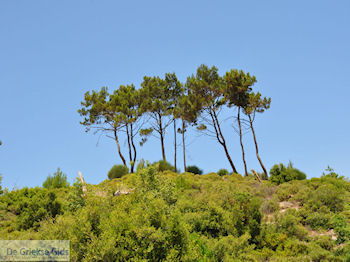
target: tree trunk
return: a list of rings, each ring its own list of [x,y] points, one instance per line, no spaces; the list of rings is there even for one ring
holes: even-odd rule
[[[248,176],[247,165],[246,163],[245,154],[243,142],[242,128],[241,124],[240,115],[241,108],[239,107],[238,106],[238,111],[237,118],[239,129],[239,134],[240,142],[242,153],[243,165],[244,163],[245,176]]]
[[[182,137],[183,153],[183,160],[184,168],[184,172],[186,172],[186,151],[185,136],[185,122],[186,121],[182,120]]]
[[[130,137],[129,126],[127,123],[126,127],[127,139],[129,154],[129,159],[131,165],[132,159],[132,153],[131,144]]]
[[[224,149],[226,156],[230,164],[233,171],[233,173],[239,174],[238,173],[232,160],[227,148],[226,143],[225,141],[222,145]]]
[[[130,125],[131,130],[130,128],[131,134],[130,133],[131,137],[131,142],[133,150],[133,159],[131,163],[131,173],[134,173],[134,168],[136,161],[137,157],[137,153],[136,148],[134,142],[133,126],[133,124]]]
[[[166,161],[165,149],[164,142],[164,132],[162,124],[162,118],[160,114],[159,115],[159,131],[161,143],[162,157],[163,161]]]
[[[162,156],[163,161],[166,161],[165,149],[164,142],[164,138],[163,133],[160,134],[161,138],[161,142]]]
[[[176,124],[176,119],[173,119],[174,133],[174,170],[175,168],[174,172],[177,172],[177,139]]]
[[[255,131],[253,125],[253,121],[251,115],[248,115],[250,124],[250,127],[252,131],[255,147],[256,151],[256,155],[259,162],[262,168],[264,173],[266,176],[266,177],[268,176],[267,171],[259,155],[258,143],[257,142]]]
[[[229,162],[234,173],[238,173],[233,162],[228,150],[223,134],[221,130],[220,124],[219,122],[215,111],[211,109],[210,115],[211,115],[218,142],[223,146],[226,156]]]
[[[118,137],[117,132],[118,131],[114,130],[114,134],[116,143],[117,144],[118,152],[119,155],[122,161],[124,166],[128,166],[126,164],[126,161],[121,151],[121,149]]]

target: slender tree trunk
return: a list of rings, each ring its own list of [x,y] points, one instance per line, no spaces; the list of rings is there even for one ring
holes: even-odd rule
[[[161,137],[161,142],[162,156],[163,161],[166,161],[165,149],[164,142],[164,136],[162,131],[160,135]]]
[[[177,172],[177,139],[176,124],[176,120],[174,117],[173,121],[174,131],[174,170],[175,168],[174,172]]]
[[[162,124],[162,118],[160,114],[159,115],[159,131],[161,143],[162,157],[163,161],[166,161],[165,149],[164,140],[164,132]]]
[[[243,165],[244,163],[245,176],[248,176],[247,166],[245,157],[245,153],[243,141],[242,129],[240,115],[241,108],[239,106],[238,108],[237,118],[239,129],[239,134],[240,142],[242,153]]]
[[[121,151],[121,149],[118,136],[117,133],[117,132],[118,131],[114,130],[114,135],[118,150],[118,153],[122,161],[124,166],[128,166],[126,164],[126,161]]]
[[[230,164],[233,171],[233,172],[237,174],[238,173],[233,162],[231,157],[228,151],[226,143],[223,143],[222,145],[224,149],[226,156]]]
[[[256,151],[256,155],[259,162],[261,166],[266,177],[268,176],[267,171],[259,155],[259,150],[256,136],[255,131],[253,125],[253,121],[251,115],[248,115],[250,124],[250,127],[252,131],[255,147]]]
[[[185,122],[186,121],[182,120],[182,137],[183,153],[183,160],[184,168],[184,172],[186,172],[186,151],[185,136]]]
[[[238,173],[233,162],[228,150],[223,134],[221,130],[220,124],[219,122],[215,111],[211,109],[210,115],[211,115],[218,142],[221,144],[224,149],[226,156],[229,162],[234,173]]]
[[[137,153],[136,148],[134,142],[133,126],[133,124],[131,124],[130,126],[131,130],[130,128],[131,134],[131,142],[133,150],[133,159],[131,163],[131,173],[135,172],[134,171],[134,167],[136,162],[137,157]]]
[[[130,137],[129,126],[127,123],[126,127],[127,139],[129,154],[129,159],[131,165],[132,159],[132,153],[131,144]]]

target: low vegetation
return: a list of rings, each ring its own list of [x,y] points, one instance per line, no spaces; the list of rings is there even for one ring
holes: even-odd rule
[[[52,175],[49,175],[43,184],[43,187],[48,189],[53,188],[60,188],[69,187],[69,181],[68,183],[67,178],[66,173],[65,175],[59,167],[56,172]]]
[[[280,163],[282,164],[275,165],[271,168],[270,173],[270,179],[273,183],[278,184],[291,181],[294,180],[302,180],[306,179],[306,174],[295,168],[294,168],[292,163],[289,163],[287,167],[284,164]]]
[[[199,167],[192,165],[194,166],[189,166],[186,168],[186,172],[188,172],[194,174],[199,174],[199,175],[203,174],[203,169],[202,171]]]
[[[109,179],[120,178],[125,175],[128,174],[128,170],[129,171],[127,167],[123,165],[114,165],[110,170],[108,173],[108,177]]]
[[[220,176],[229,175],[229,171],[226,169],[221,169],[216,173]]]
[[[0,198],[0,234],[2,239],[69,239],[71,243],[71,261],[350,261],[350,182],[331,171],[318,178],[299,180],[298,176],[287,182],[275,179],[258,181],[255,176],[227,175],[225,171],[203,175],[197,175],[188,172],[181,174],[169,170],[159,171],[159,164],[139,167],[137,173],[125,175],[117,179],[106,180],[98,185],[87,185],[87,191],[83,194],[81,184],[77,182],[73,186],[56,188],[26,188],[5,193]],[[123,192],[116,196],[115,192]]]

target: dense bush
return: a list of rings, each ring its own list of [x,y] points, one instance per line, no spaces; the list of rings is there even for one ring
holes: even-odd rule
[[[202,170],[198,167],[194,165],[190,166],[187,166],[186,168],[186,172],[192,173],[195,174],[199,174],[199,175],[203,174],[203,170]]]
[[[140,159],[137,165],[136,170],[137,172],[151,165],[150,164],[149,162],[144,160],[145,159]]]
[[[52,176],[50,175],[47,177],[43,184],[43,187],[46,188],[50,189],[51,188],[60,188],[69,187],[69,181],[68,183],[66,174],[63,173],[59,167],[57,170]]]
[[[338,212],[343,210],[344,206],[344,197],[342,193],[346,193],[344,191],[337,188],[331,184],[329,185],[323,185],[317,188],[315,191],[311,191],[309,197],[305,203],[309,208],[310,210],[314,210],[314,211],[318,210],[322,207],[327,207],[330,211],[334,212]]]
[[[161,160],[157,162],[154,162],[152,165],[156,166],[157,170],[161,172],[166,171],[173,171],[175,170],[174,166],[173,166],[168,162],[163,160]]]
[[[294,180],[302,180],[306,179],[306,175],[298,169],[294,168],[292,164],[290,163],[287,167],[282,164],[275,165],[271,168],[270,173],[270,181],[274,183],[279,185],[280,184]]]
[[[277,199],[269,199],[265,201],[264,201],[261,207],[261,211],[266,214],[270,214],[275,212],[275,211],[279,210],[279,206],[277,201],[275,200]]]
[[[84,193],[82,189],[82,185],[81,180],[77,177],[75,182],[72,187],[69,193],[67,198],[68,204],[68,211],[75,213],[73,212],[75,212],[82,207],[85,206],[85,198],[83,197]]]
[[[320,212],[306,212],[306,217],[305,215],[304,223],[309,226],[313,229],[315,230],[320,229],[328,229],[329,227],[329,222],[332,215],[328,213]]]
[[[322,177],[327,177],[338,178],[343,179],[344,177],[334,172],[334,169],[329,166],[328,166],[325,171],[327,172],[323,172]]]
[[[125,175],[128,174],[129,170],[128,167],[127,167],[123,165],[115,165],[109,170],[108,174],[108,178],[111,179],[120,178]]]
[[[337,241],[339,243],[343,243],[347,241],[349,242],[350,240],[350,229],[349,218],[346,218],[344,215],[338,214],[334,216],[333,216],[330,222],[332,228],[336,231],[338,236]]]
[[[229,175],[229,171],[226,169],[222,169],[218,170],[217,174],[220,176],[222,176]]]
[[[25,188],[20,190],[10,192],[0,197],[0,202],[5,203],[5,210],[11,214],[16,215],[14,222],[11,226],[15,229],[20,230],[35,229],[39,228],[40,222],[45,219],[49,218],[53,218],[62,212],[61,205],[57,200],[56,194],[52,191],[46,189],[38,188]]]
[[[350,201],[349,181],[332,177],[304,180],[297,180],[276,185],[268,181],[259,182],[253,178],[236,175],[221,177],[213,173],[203,176],[191,174],[177,174],[173,172],[159,172],[156,165],[141,168],[137,174],[129,174],[117,180],[106,180],[98,185],[87,185],[87,190],[83,195],[81,183],[75,183],[73,187],[57,189],[29,189],[10,192],[0,197],[0,235],[2,239],[69,239],[71,246],[71,261],[347,261],[350,248],[350,206],[346,204]],[[130,193],[113,196],[115,190],[125,191]],[[60,208],[54,211],[57,202]]]

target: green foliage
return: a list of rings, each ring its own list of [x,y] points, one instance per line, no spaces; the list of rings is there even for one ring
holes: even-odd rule
[[[22,230],[34,229],[38,229],[41,221],[48,218],[53,218],[62,213],[61,208],[61,204],[57,200],[56,194],[52,191],[46,189],[36,188],[27,189],[29,188],[25,188],[20,190],[10,192],[0,197],[0,202],[5,203],[5,209],[10,213],[16,215],[15,223],[12,225],[13,229]]]
[[[173,166],[168,162],[163,160],[159,160],[161,161],[155,162],[151,165],[154,165],[157,169],[157,170],[162,172],[163,171],[174,171],[174,166]]]
[[[43,183],[43,187],[49,189],[58,188],[62,188],[69,187],[69,181],[68,183],[66,174],[63,173],[59,167],[57,170],[52,176],[50,174],[47,178]]]
[[[143,169],[151,165],[150,164],[149,162],[144,160],[145,159],[140,159],[137,165],[136,170],[138,172]]]
[[[344,206],[344,198],[342,194],[342,190],[337,189],[335,186],[331,185],[322,185],[312,192],[310,192],[309,198],[306,202],[305,205],[307,205],[312,210],[317,210],[321,208],[322,207],[327,207],[330,211],[334,212],[338,212],[343,210]]]
[[[304,223],[309,226],[313,229],[315,230],[322,229],[328,229],[329,225],[329,222],[332,215],[321,211],[322,212],[311,212],[301,213],[305,216]]]
[[[347,241],[350,241],[350,228],[349,219],[342,215],[339,214],[334,216],[330,222],[332,229],[333,227],[338,236],[337,241],[339,243],[343,243]]]
[[[142,146],[147,142],[148,138],[152,133],[154,131],[153,128],[144,128],[146,129],[141,129],[139,132],[141,138],[140,145],[141,146]]]
[[[234,175],[221,177],[214,173],[203,176],[191,174],[177,174],[173,172],[159,172],[157,164],[149,166],[145,164],[136,174],[128,174],[117,180],[106,180],[99,185],[87,185],[87,191],[83,195],[81,182],[76,182],[72,187],[57,189],[24,189],[10,192],[0,197],[0,234],[2,239],[69,239],[71,243],[71,261],[78,261],[297,261],[347,261],[350,249],[350,208],[347,204],[350,200],[349,182],[343,179],[331,177],[306,180],[296,180],[277,185],[265,180],[261,183],[248,177]],[[114,190],[126,191],[130,193],[113,196]],[[57,202],[60,208],[54,212]]]
[[[84,206],[85,206],[85,199],[83,196],[82,184],[79,178],[77,177],[75,182],[68,195],[67,201],[68,203],[68,211],[72,212],[73,213]]]
[[[109,170],[108,174],[108,178],[111,179],[120,178],[125,175],[129,173],[128,167],[127,167],[123,165],[115,165]]]
[[[221,169],[216,173],[220,176],[222,176],[229,175],[229,171],[226,169]]]
[[[188,172],[194,174],[199,174],[199,175],[203,174],[203,170],[202,170],[198,167],[194,165],[190,166],[187,166],[186,168],[186,172]]]
[[[249,100],[249,94],[252,90],[252,86],[256,83],[256,78],[248,73],[246,73],[241,70],[235,70],[235,69],[225,73],[224,77],[225,86],[224,91],[224,95],[227,100],[229,106],[245,107],[247,106]]]
[[[279,185],[280,184],[294,180],[301,180],[306,179],[306,175],[302,172],[299,170],[293,167],[291,163],[287,166],[287,167],[282,164],[276,165],[273,166],[270,171],[270,178],[268,179],[274,183]]]
[[[267,199],[269,200],[264,201],[261,207],[261,211],[265,214],[270,214],[276,212],[278,209],[279,211],[279,206],[277,201],[275,200],[277,199]]]
[[[277,221],[277,232],[283,233],[287,235],[289,237],[296,237],[301,240],[305,238],[307,234],[306,230],[301,226],[300,222],[300,218],[296,216],[292,213],[287,213],[287,214],[280,216]]]
[[[276,191],[276,194],[279,200],[281,201],[285,201],[290,199],[295,195],[301,194],[301,193],[309,191],[309,187],[302,183],[302,181],[294,180],[288,183],[284,183],[279,185]]]
[[[118,135],[121,130],[125,131],[128,146],[131,169],[131,173],[133,171],[137,153],[134,139],[136,135],[136,131],[141,127],[138,123],[143,113],[141,104],[142,98],[139,90],[134,87],[136,86],[132,85],[122,85],[112,93],[109,93],[107,87],[102,87],[100,91],[85,92],[84,99],[81,103],[82,108],[77,111],[84,118],[80,123],[86,127],[86,131],[94,129],[98,132],[102,132],[109,137],[114,139],[117,145],[119,155],[124,165],[126,165],[126,161],[120,149],[120,144]]]
[[[249,253],[254,250],[254,245],[250,245],[250,235],[247,233],[237,238],[230,235],[229,236],[225,236],[219,239],[215,244],[213,248],[213,254],[217,262],[218,261],[232,261],[233,257],[238,261],[245,261],[249,260]]]
[[[156,76],[151,77],[145,76],[141,85],[140,93],[142,98],[142,102],[141,107],[143,112],[147,112],[151,116],[150,127],[141,130],[140,134],[142,137],[141,146],[147,141],[147,137],[154,131],[156,132],[161,143],[162,155],[164,161],[166,161],[164,142],[167,128],[176,117],[175,108],[178,103],[178,100],[182,93],[182,85],[175,73],[167,73],[163,78]]]
[[[323,179],[324,178],[328,177],[332,178],[336,178],[343,179],[344,177],[334,172],[334,169],[329,166],[328,166],[325,171],[327,171],[322,174]]]
[[[221,76],[217,67],[202,64],[197,68],[196,73],[188,76],[185,83],[181,83],[175,73],[166,73],[163,77],[157,76],[144,76],[140,88],[136,88],[133,84],[121,85],[113,92],[109,92],[107,87],[103,87],[99,90],[86,92],[78,112],[83,119],[80,123],[86,127],[86,131],[93,129],[104,134],[115,141],[122,164],[130,163],[130,172],[134,174],[134,166],[137,161],[137,145],[143,146],[148,140],[151,135],[160,139],[162,158],[166,162],[165,138],[167,128],[174,123],[174,142],[178,133],[182,134],[182,142],[183,152],[186,152],[185,133],[190,126],[196,126],[198,130],[207,135],[216,137],[217,142],[223,147],[226,156],[234,173],[238,173],[230,155],[225,137],[223,133],[223,122],[220,116],[221,109],[234,107],[246,115],[238,118],[248,123],[253,135],[257,158],[267,178],[267,172],[258,153],[258,144],[253,124],[256,113],[261,113],[270,108],[271,99],[263,96],[258,92],[253,92],[253,86],[257,81],[255,76],[238,69],[231,69]],[[128,148],[128,162],[122,153],[119,135],[121,131],[126,134],[125,141]],[[181,120],[182,128],[176,128],[177,119]],[[138,134],[141,141],[134,141]],[[184,163],[187,155],[184,153]],[[142,125],[147,122],[147,126]],[[243,151],[243,142],[241,142]]]

